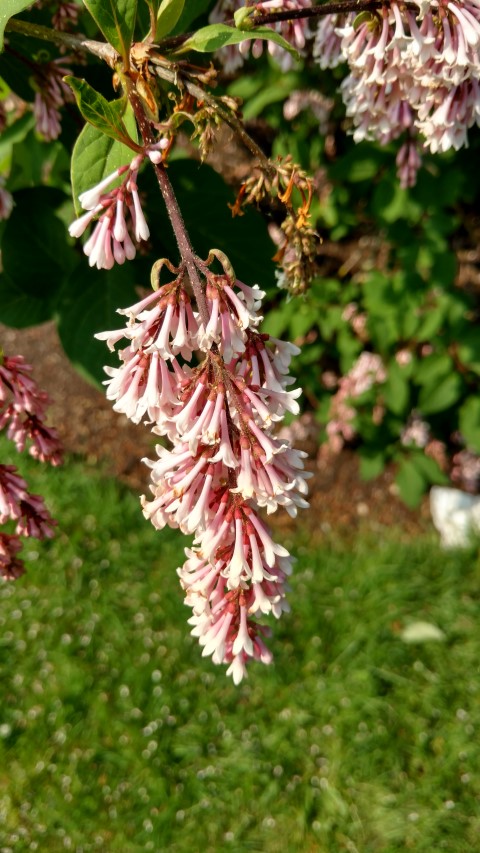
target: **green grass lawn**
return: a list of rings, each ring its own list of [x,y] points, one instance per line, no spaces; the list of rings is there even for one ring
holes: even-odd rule
[[[113,853],[144,851],[261,851],[265,853],[284,851],[409,851],[472,853],[480,844],[480,571],[477,551],[444,553],[429,539],[404,543],[399,531],[375,538],[364,535],[352,546],[333,541],[309,551],[305,534],[287,543],[299,556],[290,596],[292,613],[274,626],[274,666],[253,665],[248,680],[236,689],[221,669],[204,658],[189,632],[175,569],[183,560],[184,537],[172,531],[158,533],[142,518],[137,498],[115,483],[75,462],[53,471],[23,460],[21,467],[33,490],[44,492],[60,526],[53,542],[26,545],[27,575],[15,584],[0,585],[0,851],[105,851]],[[407,643],[401,638],[404,627],[419,620],[443,630],[445,640]]]

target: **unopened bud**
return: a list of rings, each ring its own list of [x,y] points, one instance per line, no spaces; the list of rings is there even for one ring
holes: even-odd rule
[[[254,28],[254,23],[250,19],[252,15],[255,10],[255,7],[243,7],[234,12],[234,17],[235,25],[237,29],[242,30],[250,30]]]

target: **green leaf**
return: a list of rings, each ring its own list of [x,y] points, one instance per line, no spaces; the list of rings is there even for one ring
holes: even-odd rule
[[[248,30],[254,27],[254,23],[250,20],[255,10],[255,7],[242,7],[234,12],[234,16],[235,26],[240,30],[244,29]]]
[[[0,135],[0,173],[10,158],[13,145],[24,140],[28,133],[33,127],[35,123],[34,116],[30,113],[26,113],[5,129]]]
[[[116,313],[116,309],[133,303],[138,297],[135,288],[137,281],[137,271],[134,264],[125,264],[108,271],[104,270],[89,269],[84,260],[63,288],[57,307],[58,329],[60,340],[67,355],[79,372],[90,381],[98,385],[105,377],[102,366],[108,362],[113,365],[119,364],[116,355],[109,353],[105,344],[96,340],[93,335],[97,332],[121,327],[123,322]]]
[[[314,313],[312,311],[312,307],[305,303],[297,303],[295,312],[290,311],[289,334],[295,340],[303,338],[315,322],[316,318]]]
[[[185,4],[184,10],[175,29],[175,33],[183,33],[188,31],[194,21],[197,19],[212,7],[212,0],[189,0],[189,2]]]
[[[432,285],[440,285],[446,288],[452,286],[456,276],[458,267],[458,261],[455,253],[443,250],[435,259],[430,274],[430,281]]]
[[[268,106],[279,102],[284,103],[291,91],[298,87],[299,83],[299,75],[295,73],[287,73],[276,79],[274,85],[260,87],[260,91],[253,97],[249,97],[245,104],[243,115],[246,121],[258,116]]]
[[[393,223],[400,219],[404,219],[413,224],[417,223],[420,219],[424,212],[422,207],[414,201],[413,197],[408,191],[401,188],[397,181],[393,185],[387,176],[377,184],[372,195],[371,204],[374,215],[381,221],[388,223]]]
[[[76,142],[73,150],[71,166],[72,190],[76,212],[79,216],[82,210],[78,200],[79,195],[97,185],[103,178],[112,173],[118,168],[130,162],[132,153],[130,148],[115,140],[90,125],[86,125],[82,130]],[[135,133],[135,122],[132,114],[128,111],[125,116],[125,121],[131,133]]]
[[[18,34],[8,31],[9,45],[13,50],[13,52],[5,51],[0,55],[1,75],[2,79],[10,88],[15,94],[28,103],[32,102],[35,97],[35,92],[30,68],[22,60],[22,50],[25,50],[25,46]],[[30,41],[34,41],[29,39],[28,46],[32,51]]]
[[[291,315],[291,311],[285,299],[280,306],[272,310],[269,310],[262,324],[262,332],[263,332],[272,336],[281,338],[285,333],[289,325]]]
[[[393,359],[388,368],[388,374],[387,379],[382,388],[382,394],[384,402],[388,409],[396,415],[401,415],[406,413],[410,397],[410,388],[408,378],[408,371],[406,371]]]
[[[247,31],[242,31],[224,24],[212,24],[200,29],[187,40],[176,53],[181,53],[193,50],[200,52],[213,52],[230,45],[238,44],[246,40],[258,39],[272,41],[286,50],[299,61],[300,58],[298,52],[278,33],[268,27],[260,27]]]
[[[376,453],[370,453],[366,450],[360,449],[360,475],[363,480],[371,480],[379,476],[384,470],[386,462],[385,456],[382,452]]]
[[[400,496],[409,507],[413,508],[417,507],[425,491],[427,483],[423,475],[413,461],[404,458],[400,463],[395,479],[400,492]]]
[[[477,327],[473,326],[463,330],[459,344],[458,351],[459,357],[462,363],[475,373],[480,375],[480,336]]]
[[[361,25],[365,23],[370,24],[376,21],[375,15],[369,11],[364,11],[357,14],[353,22],[353,27],[355,31],[358,30]]]
[[[65,80],[74,93],[79,109],[85,120],[106,135],[123,143],[138,152],[139,147],[129,136],[122,117],[126,107],[126,101],[122,99],[112,102],[108,101],[85,81],[69,76]]]
[[[449,408],[457,402],[461,396],[464,389],[464,385],[461,378],[458,374],[452,373],[437,384],[433,384],[422,388],[419,395],[418,407],[422,414],[427,415],[441,412]]]
[[[435,459],[425,454],[423,450],[417,450],[412,457],[415,461],[415,465],[420,472],[430,484],[442,485],[446,485],[450,482],[448,477],[441,469]]]
[[[418,341],[430,341],[440,330],[444,321],[445,315],[445,305],[440,305],[428,309],[424,313],[419,327],[416,333],[416,337]]]
[[[450,356],[443,353],[433,353],[421,359],[416,369],[414,379],[417,384],[430,388],[436,386],[438,382],[451,374],[454,370],[454,363]]]
[[[132,41],[135,26],[137,6],[137,0],[84,0],[85,5],[107,40],[125,60],[127,60]]]
[[[460,431],[469,449],[480,454],[480,398],[476,396],[471,396],[465,402],[460,409],[459,414],[459,423]]]
[[[40,299],[52,300],[60,287],[65,276],[76,262],[76,257],[69,244],[64,223],[54,214],[53,209],[58,197],[65,198],[59,191],[42,188],[39,190],[31,189],[18,192],[15,196],[15,206],[5,228],[2,241],[2,262],[5,273],[20,293]],[[49,196],[52,201],[49,205]]]
[[[6,273],[2,272],[0,276],[0,322],[14,328],[25,328],[46,322],[52,318],[54,313],[54,304],[49,300],[28,295],[18,287]]]
[[[4,43],[4,35],[6,24],[11,17],[25,10],[33,4],[33,0],[1,0],[0,19],[0,53],[3,49]]]
[[[170,33],[174,28],[182,15],[185,4],[185,0],[162,0],[158,13],[155,41],[159,41]]]
[[[389,154],[368,142],[363,142],[353,146],[350,150],[343,152],[341,157],[338,157],[329,170],[332,179],[343,185],[347,181],[354,183],[371,180],[381,174],[382,168],[388,161]]]
[[[66,195],[69,191],[69,158],[65,148],[60,141],[46,143],[31,129],[23,140],[19,140],[12,146],[8,187],[11,192],[34,187],[40,187],[45,181],[45,176],[48,176],[49,187],[60,186]]]
[[[328,305],[319,312],[318,321],[321,333],[323,339],[330,341],[336,331],[343,328],[344,322],[342,318],[343,310],[342,306],[333,304],[334,305]]]

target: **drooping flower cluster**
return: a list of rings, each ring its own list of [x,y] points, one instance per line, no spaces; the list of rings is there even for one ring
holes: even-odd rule
[[[60,111],[65,103],[73,102],[74,98],[71,90],[63,78],[71,73],[68,64],[69,60],[66,56],[47,63],[40,64],[36,66],[32,82],[36,91],[33,109],[37,130],[47,142],[57,139],[61,131],[61,118]]]
[[[168,437],[173,447],[157,446],[157,460],[145,460],[151,469],[151,499],[142,498],[143,513],[159,530],[167,525],[194,535],[193,547],[186,550],[187,561],[178,571],[186,602],[193,609],[192,634],[198,637],[204,655],[211,655],[215,663],[227,663],[236,684],[244,677],[246,661],[253,658],[269,664],[271,655],[264,643],[266,628],[258,624],[256,618],[272,612],[277,618],[286,607],[285,593],[292,562],[286,549],[275,543],[259,512],[259,507],[271,514],[281,505],[294,517],[299,507],[306,507],[307,475],[303,470],[303,454],[274,436],[274,428],[287,411],[298,413],[298,390],[288,390],[293,380],[288,374],[289,363],[297,348],[258,332],[263,291],[236,280],[223,253],[213,252],[223,265],[223,274],[214,274],[206,263],[195,261],[206,283],[202,311],[192,307],[187,267],[167,265],[174,279],[131,307],[118,312],[129,317],[126,328],[97,334],[113,348],[123,338],[128,344],[119,351],[121,366],[107,369],[107,397],[114,402],[114,408],[137,422],[145,418],[155,434]]]
[[[7,435],[15,444],[20,453],[29,442],[29,455],[55,466],[62,462],[62,448],[56,431],[44,423],[45,411],[48,401],[47,395],[39,389],[31,375],[32,367],[20,356],[2,356],[0,360],[0,429],[6,429]],[[12,520],[16,526],[13,534],[0,532],[0,576],[6,579],[17,579],[24,571],[24,565],[17,555],[22,546],[20,537],[49,538],[53,535],[54,521],[46,508],[42,497],[29,493],[26,481],[18,474],[16,466],[0,464],[0,526]]]
[[[146,155],[154,162],[161,160],[161,150],[168,146],[168,140],[162,139],[157,146],[153,146],[145,153],[138,153],[129,164],[117,168],[92,189],[83,193],[78,198],[83,209],[87,211],[69,226],[69,235],[79,238],[95,219],[95,227],[83,247],[91,267],[95,266],[99,269],[111,269],[115,263],[122,264],[136,256],[136,244],[149,239],[150,232],[143,212],[137,184],[138,171]],[[110,190],[105,191],[123,175],[122,183]]]
[[[81,11],[81,7],[76,2],[69,0],[36,0],[34,8],[48,11],[51,15],[52,26],[59,30],[67,30],[77,25]]]
[[[480,121],[480,0],[413,0],[419,11],[397,0],[386,0],[381,9],[370,12],[325,15],[320,18],[314,31],[306,19],[270,24],[302,54],[309,39],[313,39],[313,56],[323,70],[346,62],[350,71],[340,88],[356,141],[367,139],[385,144],[397,139],[405,140],[397,155],[397,169],[402,188],[413,186],[421,163],[420,149],[424,147],[435,153],[468,145],[468,130]],[[222,49],[218,55],[228,73],[236,70],[250,50],[255,58],[263,53],[263,41],[249,41]],[[311,0],[268,0],[250,5],[260,13],[309,8]],[[219,0],[210,17],[211,23],[231,19],[235,11],[244,6],[243,0]],[[270,41],[267,48],[284,70],[290,67],[293,58],[283,49]]]
[[[227,73],[232,73],[240,67],[251,49],[252,55],[256,58],[261,57],[265,43],[269,53],[284,71],[288,70],[293,66],[294,61],[290,53],[282,47],[270,41],[266,43],[260,39],[246,41],[221,49],[218,54]],[[303,53],[310,34],[308,23],[305,19],[278,22],[270,26],[298,51]],[[311,7],[311,0],[262,0],[264,1],[251,4],[260,13],[297,10]],[[222,23],[233,18],[234,12],[246,5],[242,0],[219,0],[210,15],[210,23]]]
[[[49,400],[47,394],[39,388],[32,376],[32,368],[21,355],[15,356],[1,356],[0,361],[0,429],[6,429],[8,438],[14,442],[19,453],[28,445],[28,451],[31,456],[43,462],[48,462],[54,466],[62,463],[62,448],[56,429],[46,426],[44,419]]]
[[[397,164],[402,187],[413,185],[420,162],[416,139],[423,138],[423,146],[433,153],[467,145],[467,130],[480,122],[480,0],[433,0],[429,3],[415,0],[419,8],[418,14],[399,2],[386,2],[379,12],[366,13],[360,18],[354,15],[325,17],[319,25],[315,41],[314,54],[322,68],[333,67],[347,61],[350,72],[341,87],[347,111],[353,122],[355,140],[374,139],[384,144],[407,133],[407,141],[398,153]]]
[[[79,15],[81,11],[81,7],[74,2],[59,2],[52,17],[52,25],[57,29],[61,31],[68,31],[77,27]]]

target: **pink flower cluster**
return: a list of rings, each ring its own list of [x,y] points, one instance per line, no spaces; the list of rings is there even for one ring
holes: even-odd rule
[[[0,576],[7,580],[15,580],[25,572],[23,562],[16,556],[22,547],[20,536],[40,539],[53,537],[53,529],[56,523],[50,515],[41,496],[29,493],[26,481],[18,475],[16,466],[11,465],[0,464],[0,526],[13,519],[16,523],[14,535],[0,532]]]
[[[47,11],[52,15],[51,21],[54,28],[63,31],[67,31],[78,24],[79,16],[81,12],[81,8],[76,2],[68,0],[36,0],[35,4],[35,8]]]
[[[51,141],[57,139],[61,131],[61,120],[60,111],[64,104],[74,100],[72,92],[68,85],[64,82],[63,78],[71,73],[66,64],[71,60],[65,57],[50,62],[37,65],[33,79],[33,83],[36,93],[33,108],[37,131],[43,136],[46,141]]]
[[[74,2],[59,2],[57,8],[52,17],[52,25],[57,29],[61,31],[68,31],[78,25],[78,19],[82,8]]]
[[[258,59],[263,53],[265,43],[269,53],[284,71],[289,70],[294,63],[291,54],[282,47],[272,42],[265,42],[260,39],[243,41],[238,45],[234,45],[221,49],[218,54],[227,73],[232,73],[240,67],[251,50],[253,57]],[[269,25],[300,53],[304,52],[307,40],[311,34],[306,20],[301,20],[284,21]],[[296,10],[312,7],[312,0],[263,0],[263,2],[249,4],[261,13]],[[245,6],[244,0],[219,0],[210,15],[210,23],[221,23],[232,19],[235,11]]]
[[[452,461],[451,480],[464,490],[473,493],[478,493],[480,482],[480,459],[479,455],[465,448],[453,455]]]
[[[31,376],[32,369],[21,356],[3,356],[0,360],[0,429],[6,428],[8,437],[13,440],[19,452],[24,451],[27,441],[31,442],[29,452],[34,458],[57,465],[62,461],[62,448],[55,430],[46,426],[43,419],[48,401],[47,395],[40,390]],[[15,579],[25,572],[23,563],[17,555],[22,546],[20,537],[48,538],[52,536],[55,523],[40,496],[29,493],[27,483],[18,473],[15,466],[0,464],[0,526],[9,521],[15,521],[15,532],[11,534],[0,532],[0,575],[6,579]]]
[[[95,227],[83,247],[91,267],[95,266],[99,269],[111,269],[115,263],[123,264],[126,259],[131,260],[136,256],[136,243],[149,240],[150,232],[142,208],[137,185],[138,172],[146,156],[157,164],[161,159],[161,151],[169,145],[167,138],[150,147],[145,153],[138,153],[129,164],[119,167],[92,189],[81,194],[78,198],[83,209],[87,211],[69,226],[69,235],[79,238],[95,219]],[[106,192],[106,190],[113,184],[124,175],[121,184]]]
[[[377,354],[365,351],[360,354],[350,370],[339,380],[338,389],[331,399],[329,421],[326,428],[329,448],[336,453],[341,451],[346,441],[351,441],[356,435],[354,421],[357,412],[351,402],[368,391],[376,384],[380,384],[386,381],[387,375],[381,357]],[[377,406],[373,412],[374,422],[379,423],[384,415],[382,408]]]
[[[114,402],[114,408],[136,422],[145,419],[155,434],[169,438],[172,447],[157,446],[157,459],[150,461],[152,499],[142,498],[143,513],[159,530],[167,525],[194,535],[193,547],[186,549],[187,561],[178,571],[186,602],[192,609],[192,633],[215,663],[225,663],[236,684],[243,678],[247,661],[253,658],[269,664],[272,657],[264,642],[267,631],[256,619],[271,612],[277,618],[286,607],[285,591],[292,560],[285,548],[275,542],[258,509],[263,507],[269,515],[281,505],[293,516],[306,505],[307,475],[303,470],[303,454],[275,436],[274,428],[287,411],[298,413],[298,390],[290,390],[289,362],[298,348],[258,332],[263,291],[234,279],[227,259],[217,253],[224,261],[224,274],[214,274],[206,264],[196,259],[206,283],[205,303],[200,314],[191,304],[187,267],[167,265],[175,278],[120,314],[128,316],[127,328],[97,334],[113,348],[123,338],[128,343],[119,352],[121,366],[107,369],[107,397]]]
[[[416,412],[412,412],[407,423],[403,429],[400,438],[401,444],[407,447],[415,447],[423,449],[427,447],[430,439],[430,428],[427,422],[423,419]]]
[[[47,394],[40,389],[31,375],[33,367],[24,361],[23,356],[0,356],[0,429],[6,429],[8,438],[14,442],[19,453],[30,443],[28,452],[33,457],[43,462],[48,462],[54,466],[62,463],[62,448],[57,431],[44,423],[45,414],[49,401]]]
[[[419,10],[417,15],[403,4],[390,0],[379,11],[357,18],[353,13],[346,16],[330,16],[323,19],[317,30],[314,54],[323,69],[347,61],[350,72],[341,87],[347,111],[353,122],[355,140],[374,139],[384,144],[407,133],[407,141],[398,154],[397,165],[402,186],[412,186],[421,161],[414,138],[423,136],[423,146],[433,153],[459,148],[467,144],[467,131],[475,124],[480,124],[480,91],[478,79],[480,70],[480,0],[433,0],[429,3],[416,0]]]

